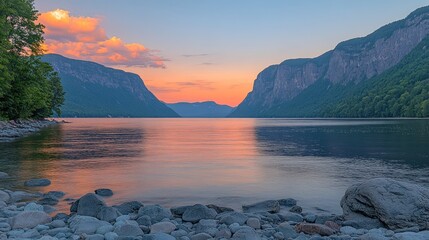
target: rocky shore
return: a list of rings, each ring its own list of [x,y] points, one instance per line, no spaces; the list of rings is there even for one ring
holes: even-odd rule
[[[38,131],[43,128],[53,125],[58,123],[56,121],[46,120],[16,120],[14,121],[0,121],[0,142],[9,142],[21,137],[26,136],[30,134]]]
[[[98,189],[76,200],[64,199],[65,193],[58,191],[43,193],[32,193],[20,191],[0,190],[0,239],[84,239],[97,240],[108,239],[177,240],[206,240],[211,239],[256,240],[260,239],[281,240],[291,239],[300,240],[319,240],[323,239],[342,240],[354,239],[365,240],[419,240],[429,239],[428,225],[429,221],[429,190],[420,186],[388,179],[380,178],[350,186],[340,203],[344,211],[344,215],[318,214],[303,211],[295,199],[269,200],[242,207],[242,212],[225,207],[199,204],[166,208],[159,205],[146,205],[138,201],[127,202],[114,206],[107,206],[103,199],[115,193],[109,189]],[[54,207],[60,201],[70,201],[70,213],[56,213]],[[26,182],[27,186],[46,186],[52,183],[47,179],[33,179]],[[2,178],[8,177],[7,173],[1,173]]]

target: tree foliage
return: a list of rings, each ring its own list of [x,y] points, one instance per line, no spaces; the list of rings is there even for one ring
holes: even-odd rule
[[[346,117],[429,117],[429,37],[427,37],[407,56],[397,65],[384,73],[356,87],[353,96],[341,100],[341,101],[325,110],[325,116]]]
[[[9,119],[32,118],[42,118],[51,116],[54,112],[60,113],[60,107],[64,99],[64,95],[59,77],[53,70],[50,65],[41,61],[39,56],[42,54],[43,34],[43,25],[36,23],[38,13],[33,4],[33,0],[0,0],[0,118]]]

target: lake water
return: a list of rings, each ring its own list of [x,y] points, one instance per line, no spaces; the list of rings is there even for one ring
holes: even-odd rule
[[[295,198],[304,209],[340,213],[340,200],[348,186],[363,180],[376,177],[390,177],[419,183],[429,186],[429,120],[347,120],[287,119],[67,119],[70,123],[48,128],[34,135],[9,143],[0,143],[0,171],[7,172],[14,178],[0,181],[0,187],[23,189],[23,181],[32,178],[50,178],[53,184],[47,187],[32,189],[39,191],[61,190],[67,193],[66,197],[75,198],[99,188],[110,188],[115,192],[114,196],[105,200],[110,204],[131,200],[139,200],[145,203],[158,203],[167,207],[198,203],[213,203],[238,209],[243,204],[270,199]],[[68,210],[68,204],[64,201],[57,206],[61,210]]]

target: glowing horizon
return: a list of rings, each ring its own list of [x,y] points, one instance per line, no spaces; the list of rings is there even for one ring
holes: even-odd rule
[[[139,74],[146,86],[162,101],[167,103],[212,101],[236,107],[252,89],[254,81],[258,73],[268,66],[292,58],[315,57],[335,47],[339,42],[352,38],[366,35],[386,24],[403,18],[417,8],[428,4],[427,0],[415,0],[404,2],[400,0],[386,0],[375,3],[369,0],[345,3],[340,0],[327,0],[323,2],[289,0],[285,1],[275,0],[269,4],[261,1],[187,1],[179,3],[172,0],[132,2],[118,3],[114,1],[98,0],[90,1],[78,0],[74,1],[60,0],[56,1],[36,0],[36,6],[40,12],[39,22],[46,26],[44,47],[47,53],[56,53],[72,58],[96,62],[111,67]]]

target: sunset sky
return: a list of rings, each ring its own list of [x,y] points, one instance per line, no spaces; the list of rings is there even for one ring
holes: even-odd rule
[[[291,58],[314,57],[334,48],[336,44],[344,40],[365,35],[390,22],[404,18],[415,9],[429,4],[429,0],[319,0],[191,0],[35,0],[36,7],[41,13],[39,20],[46,26],[46,50],[73,58],[94,61],[104,65],[136,73],[140,75],[150,90],[161,100],[169,103],[183,101],[201,101],[212,100],[222,104],[238,105],[251,89],[257,74],[266,67]]]

